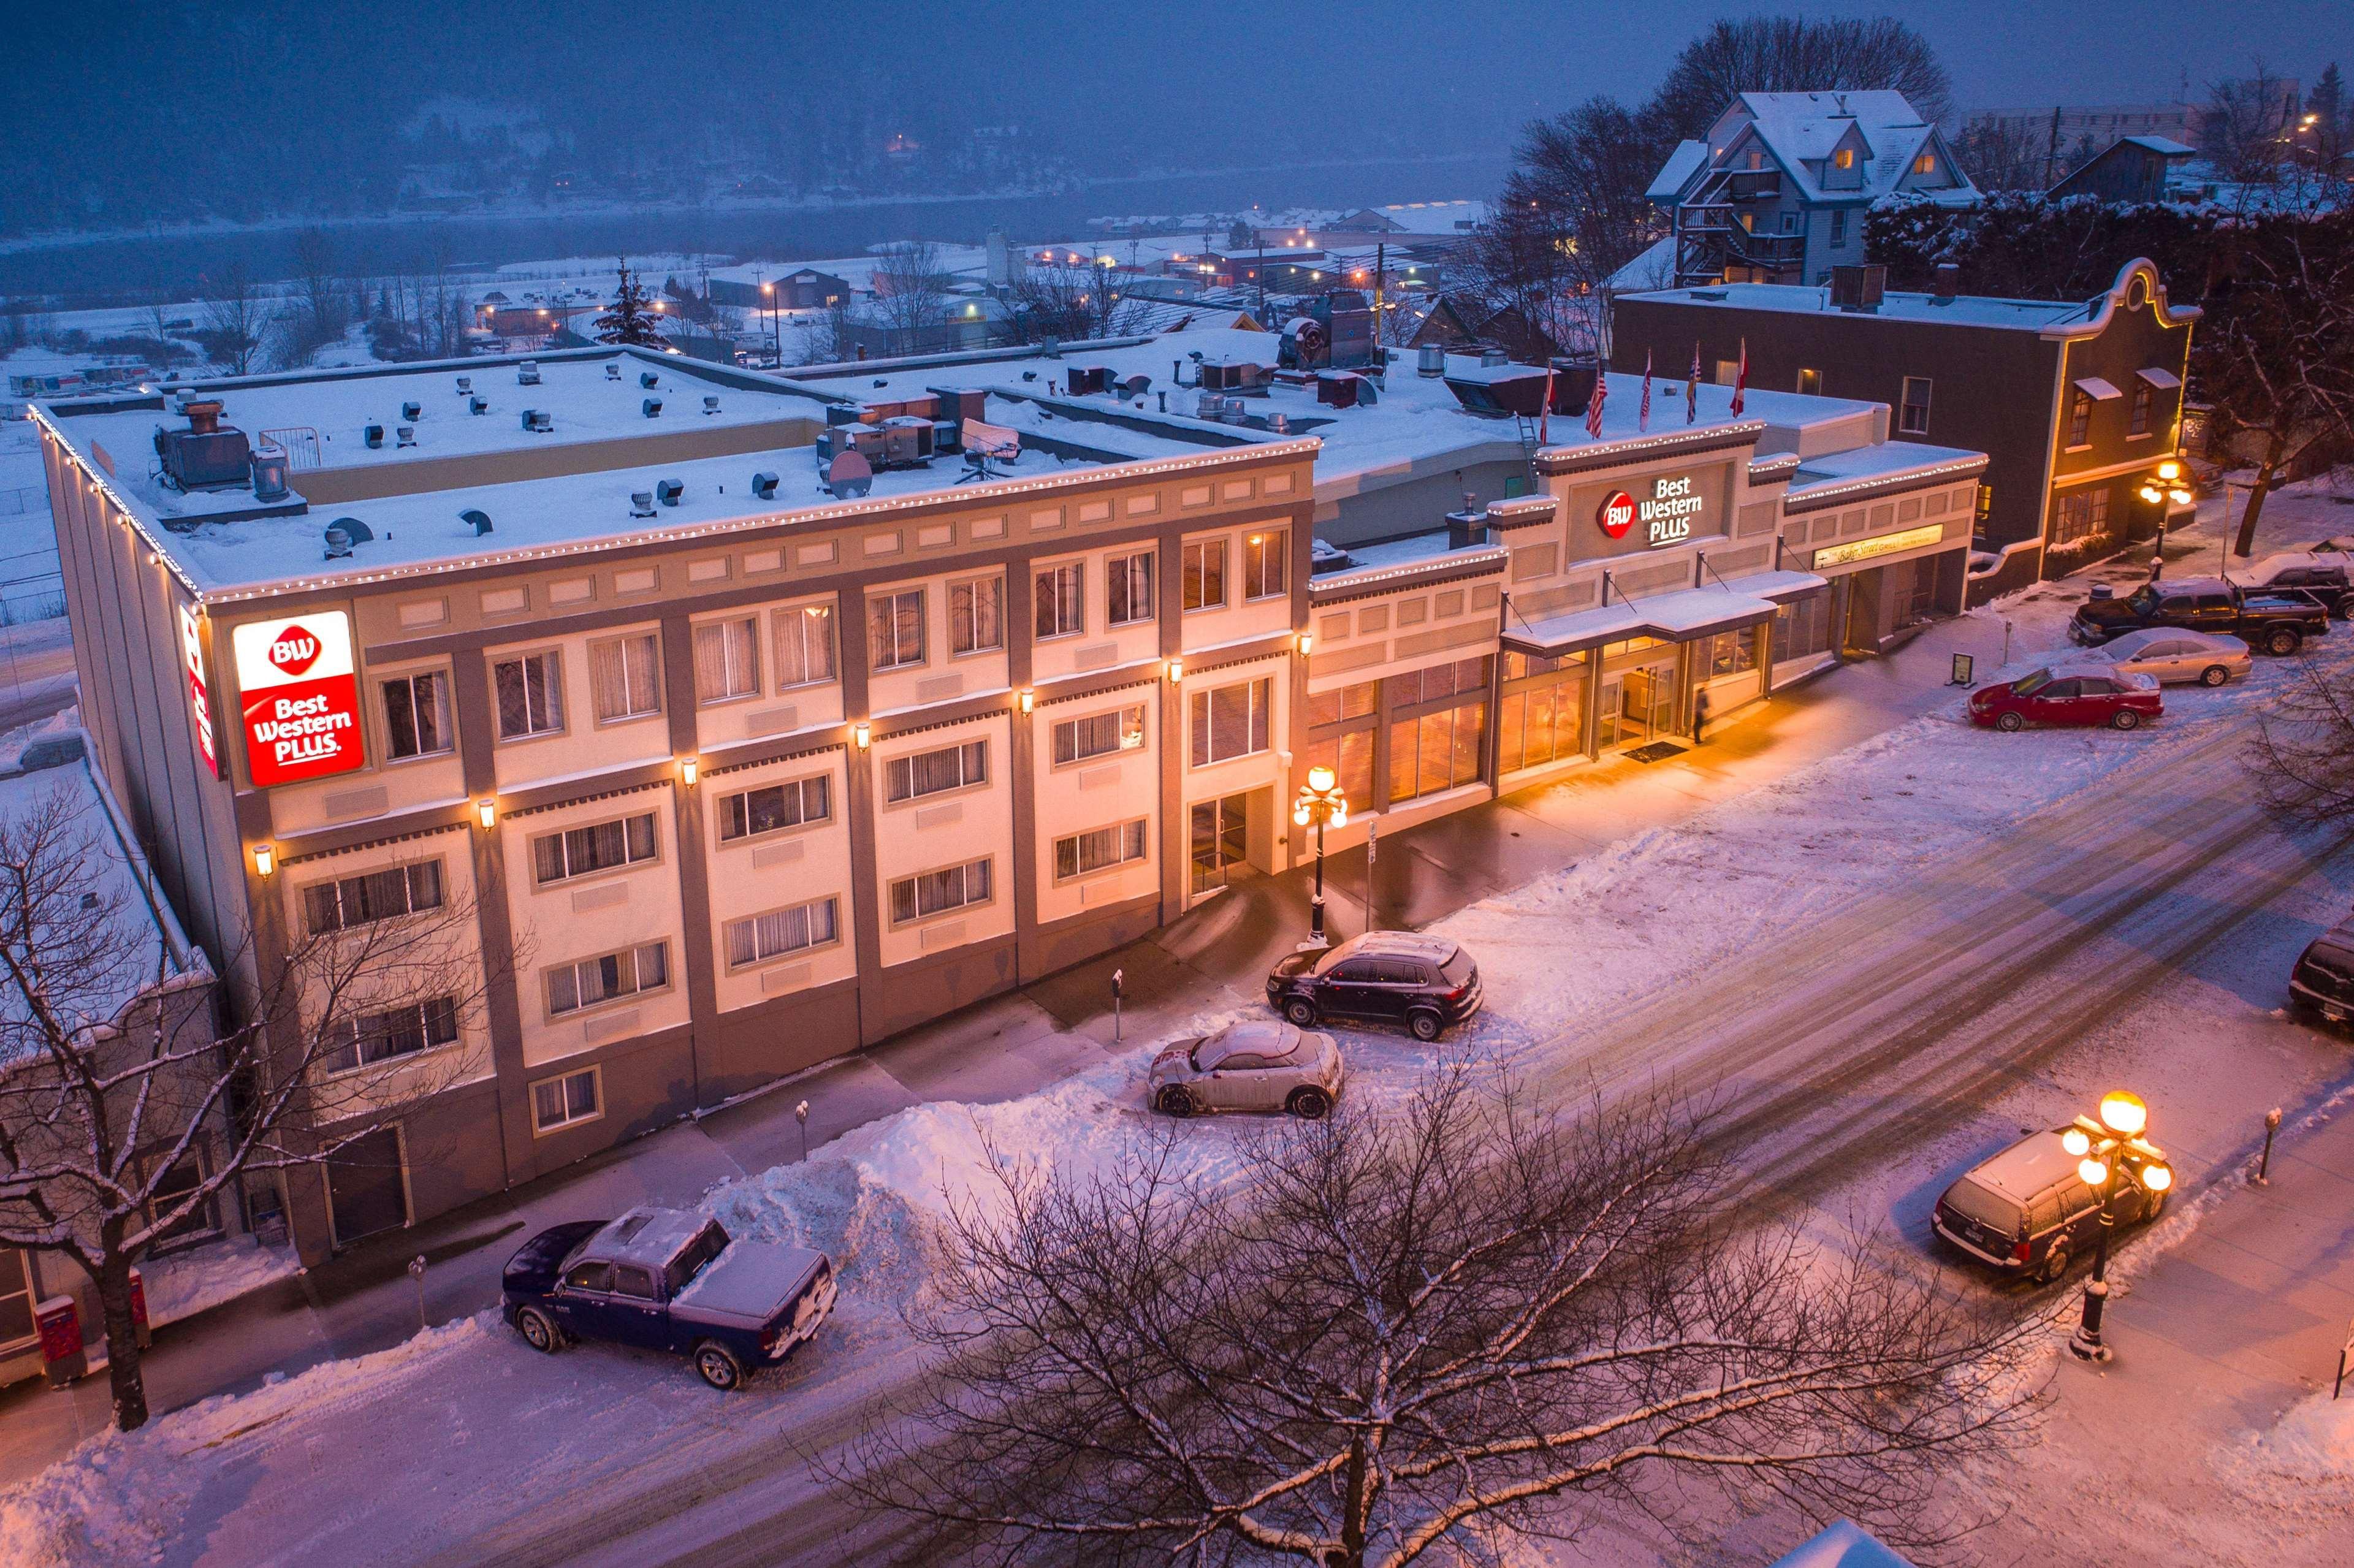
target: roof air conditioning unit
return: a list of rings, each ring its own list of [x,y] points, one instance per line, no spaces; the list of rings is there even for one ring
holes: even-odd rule
[[[652,492],[632,492],[631,498],[631,516],[640,518],[653,517],[656,514]]]
[[[659,417],[663,408],[663,400],[657,397],[648,397],[642,400],[642,408],[643,417],[650,419]]]
[[[1876,312],[1883,299],[1886,270],[1882,265],[1843,265],[1832,268],[1830,302],[1843,312]]]
[[[486,535],[493,530],[492,521],[486,513],[478,509],[466,509],[460,514],[460,521],[468,525],[477,537]]]
[[[541,384],[541,374],[535,360],[524,360],[517,366],[517,381],[519,385],[529,386]]]
[[[671,478],[665,478],[657,482],[654,493],[661,505],[674,507],[679,504],[684,487],[681,482]]]

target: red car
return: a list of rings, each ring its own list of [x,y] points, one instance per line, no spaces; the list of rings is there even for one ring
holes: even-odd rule
[[[2106,668],[2098,669],[2039,669],[2012,682],[1993,685],[1973,694],[1968,702],[1973,723],[2013,733],[2033,725],[2089,726],[2105,725],[2124,732],[2162,715],[2162,698],[2158,683],[2148,676]]]

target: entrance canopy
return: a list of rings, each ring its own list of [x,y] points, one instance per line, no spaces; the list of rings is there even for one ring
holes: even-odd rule
[[[1504,648],[1534,655],[1555,656],[1641,636],[1681,642],[1770,619],[1781,601],[1827,585],[1823,577],[1807,573],[1779,570],[1735,579],[1731,583],[1668,592],[1549,618],[1529,624],[1508,622],[1500,640]]]

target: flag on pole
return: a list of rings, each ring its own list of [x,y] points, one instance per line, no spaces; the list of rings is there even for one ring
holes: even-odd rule
[[[1647,357],[1638,413],[1638,432],[1647,432],[1652,399],[1652,352],[1647,348]]]
[[[1701,346],[1696,339],[1691,368],[1691,374],[1687,386],[1687,425],[1696,422],[1697,389],[1701,376]]]
[[[1747,367],[1745,336],[1741,341],[1740,355],[1735,386],[1730,407],[1730,412],[1736,418],[1743,414],[1745,403],[1745,388]]]
[[[1585,428],[1590,439],[1599,440],[1601,435],[1605,404],[1606,397],[1606,375],[1597,370],[1594,389],[1590,397],[1585,422]]]

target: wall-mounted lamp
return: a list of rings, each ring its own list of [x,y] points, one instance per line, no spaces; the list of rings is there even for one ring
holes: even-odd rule
[[[1303,631],[1296,635],[1297,652],[1305,658],[1310,653],[1313,639],[1310,633]]]
[[[1166,663],[1166,677],[1170,683],[1176,683],[1182,682],[1183,672],[1182,661],[1179,658],[1172,658]]]
[[[853,737],[857,749],[865,750],[870,747],[872,738],[871,726],[868,723],[861,721],[853,726]]]
[[[485,830],[494,828],[496,821],[496,805],[493,798],[482,798],[475,804],[480,826]]]
[[[1026,715],[1034,712],[1035,704],[1035,693],[1034,688],[1024,687],[1019,694],[1018,700],[1020,712]]]
[[[252,856],[257,874],[267,879],[273,874],[277,864],[277,857],[274,845],[266,842],[255,844],[252,849]]]
[[[680,775],[682,782],[687,789],[696,786],[699,775],[699,758],[689,757],[680,759]]]

